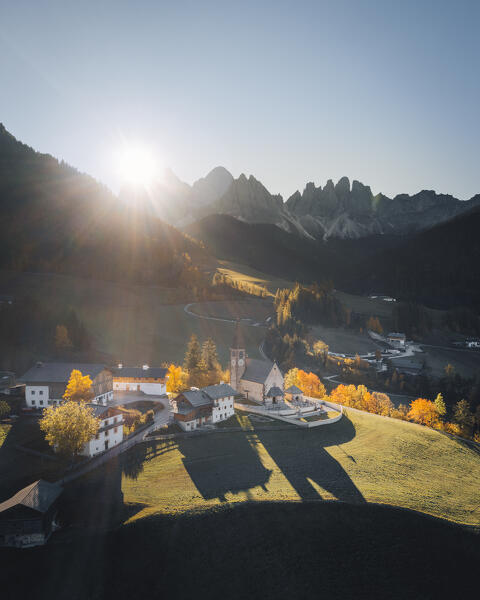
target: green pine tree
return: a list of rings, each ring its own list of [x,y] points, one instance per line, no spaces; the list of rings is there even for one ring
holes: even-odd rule
[[[192,372],[199,369],[202,359],[202,355],[200,345],[197,336],[194,334],[192,334],[187,346],[187,348],[184,359],[184,364],[183,366],[186,371]]]

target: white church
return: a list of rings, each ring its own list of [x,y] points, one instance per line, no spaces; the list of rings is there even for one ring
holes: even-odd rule
[[[234,337],[230,351],[231,366],[230,385],[246,398],[262,404],[275,404],[283,400],[284,396],[284,378],[283,374],[276,363],[272,363],[268,361],[248,358],[246,354],[244,339],[237,321]]]

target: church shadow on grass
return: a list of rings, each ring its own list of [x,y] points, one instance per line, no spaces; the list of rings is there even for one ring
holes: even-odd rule
[[[278,435],[285,432],[265,431],[257,431],[259,440],[283,474],[298,494],[302,500],[316,500],[323,499],[322,490],[332,495],[338,500],[351,503],[364,503],[365,499],[340,463],[329,454],[326,448],[330,446],[338,446],[352,440],[355,436],[355,426],[345,415],[339,422],[311,429],[300,429],[290,432],[286,435]],[[347,459],[355,463],[355,458],[345,453]],[[322,489],[317,489],[314,484]]]
[[[244,492],[249,496],[249,491],[259,486],[268,492],[268,482],[272,472],[265,468],[260,459],[257,448],[258,443],[262,444],[275,463],[302,500],[322,499],[322,495],[311,482],[333,495],[338,500],[353,503],[362,503],[366,501],[341,465],[326,451],[326,447],[347,442],[355,437],[355,429],[350,420],[343,418],[339,423],[310,430],[297,429],[287,430],[257,430],[239,433],[214,434],[201,437],[178,440],[178,447],[183,456],[183,463],[193,482],[204,499],[212,499],[217,498],[221,501],[226,501],[226,494]]]

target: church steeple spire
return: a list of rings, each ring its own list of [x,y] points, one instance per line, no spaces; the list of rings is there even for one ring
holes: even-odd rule
[[[230,351],[231,364],[230,369],[231,373],[230,378],[230,385],[238,391],[240,391],[239,386],[241,378],[242,377],[246,367],[246,357],[244,336],[240,326],[239,320],[237,320],[233,339]]]

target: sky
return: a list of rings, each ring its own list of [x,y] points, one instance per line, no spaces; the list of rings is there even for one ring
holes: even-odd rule
[[[42,152],[49,153],[96,177],[117,192],[124,180],[116,157],[121,146],[140,144],[189,184],[220,164],[236,175],[252,174],[272,192],[288,196],[311,180],[318,186],[346,175],[390,196],[431,188],[464,199],[480,192],[478,149],[480,126],[480,2],[463,0],[424,0],[240,1],[124,0],[69,1],[19,0],[0,2],[0,120],[15,137]]]

